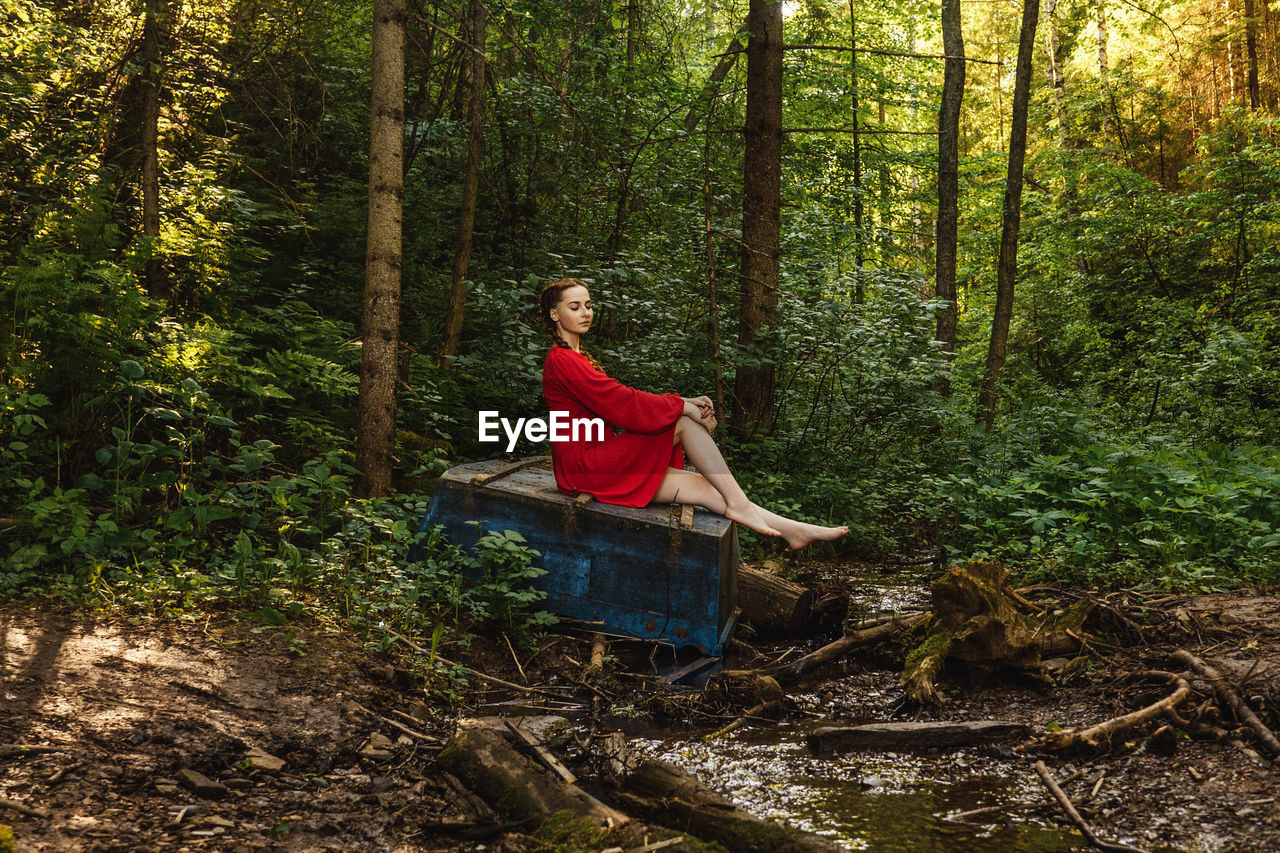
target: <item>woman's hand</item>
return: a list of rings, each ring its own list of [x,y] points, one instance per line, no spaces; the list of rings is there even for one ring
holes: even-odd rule
[[[685,402],[683,415],[691,418],[710,433],[714,431],[718,423],[714,413],[714,404],[707,396],[693,398],[682,398]]]

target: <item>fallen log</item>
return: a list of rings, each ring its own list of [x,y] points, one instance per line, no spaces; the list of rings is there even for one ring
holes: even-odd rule
[[[806,673],[820,666],[837,660],[855,649],[891,638],[895,634],[906,630],[925,618],[925,613],[911,613],[866,629],[849,633],[843,637],[804,656],[789,664],[767,668],[766,672],[781,681],[796,681]]]
[[[466,786],[489,804],[518,818],[532,817],[544,820],[559,812],[567,811],[577,819],[583,819],[600,828],[611,829],[625,825],[630,820],[626,815],[606,805],[573,784],[566,783],[540,768],[510,745],[502,733],[481,720],[462,720],[452,739],[438,757],[439,767],[463,780]]]
[[[811,609],[814,597],[812,590],[769,573],[749,568],[744,565],[739,567],[737,578],[738,605],[744,619],[762,635],[794,635],[806,633],[811,629],[810,621]]]
[[[620,800],[630,809],[672,829],[686,832],[707,840],[718,841],[736,853],[833,853],[841,848],[828,839],[774,822],[761,820],[742,811],[727,799],[707,788],[691,775],[665,762],[649,760],[640,764],[624,782]]]
[[[1049,733],[1029,740],[1013,748],[1017,752],[1040,751],[1057,751],[1080,746],[1095,748],[1118,732],[1132,728],[1173,710],[1191,695],[1191,688],[1185,679],[1177,676],[1175,682],[1176,689],[1172,694],[1151,705],[1133,712],[1081,729],[1072,729]]]
[[[881,750],[885,751],[945,748],[994,743],[1029,734],[1029,727],[1025,724],[1008,721],[985,720],[977,721],[899,722],[874,723],[851,727],[820,727],[806,737],[806,744],[811,751],[825,753],[855,750]]]
[[[1280,742],[1275,735],[1256,715],[1248,705],[1228,683],[1218,670],[1186,650],[1177,650],[1171,657],[1174,661],[1186,665],[1210,682],[1221,701],[1231,709],[1241,723],[1248,726],[1259,738],[1274,757],[1280,758]]]

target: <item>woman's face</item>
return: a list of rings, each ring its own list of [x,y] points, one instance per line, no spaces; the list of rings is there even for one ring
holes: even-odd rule
[[[585,286],[575,285],[563,291],[558,305],[550,311],[551,320],[558,324],[563,331],[578,335],[584,334],[592,324],[593,312],[589,292]]]

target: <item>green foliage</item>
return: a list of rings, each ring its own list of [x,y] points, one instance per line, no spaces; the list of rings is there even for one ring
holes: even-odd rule
[[[954,558],[994,557],[1025,567],[1030,573],[1092,586],[1125,583],[1168,589],[1216,589],[1242,582],[1276,582],[1280,531],[1275,522],[1280,516],[1280,453],[1273,447],[1190,446],[1155,434],[1138,443],[1116,435],[1106,444],[1092,443],[1099,437],[1084,418],[1050,409],[1028,411],[988,445],[976,444],[964,470],[932,480],[941,500],[938,516],[944,545]]]

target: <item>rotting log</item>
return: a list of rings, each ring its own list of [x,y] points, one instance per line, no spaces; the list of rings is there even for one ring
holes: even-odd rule
[[[858,750],[883,750],[947,748],[994,743],[1028,735],[1030,731],[1028,725],[1010,721],[983,720],[979,721],[919,721],[874,723],[851,727],[820,727],[806,737],[806,745],[812,752],[825,753]]]
[[[828,839],[774,822],[761,820],[740,810],[730,801],[706,787],[690,774],[662,761],[650,760],[641,763],[625,781],[619,796],[622,803],[632,810],[677,831],[686,831],[700,838],[718,841],[737,853],[833,853],[841,848]]]
[[[806,633],[811,629],[811,610],[814,598],[812,590],[767,572],[763,572],[743,566],[739,567],[737,576],[738,606],[744,619],[762,635],[792,635]]]
[[[1097,748],[1117,733],[1135,727],[1175,709],[1193,693],[1186,679],[1178,677],[1175,682],[1176,689],[1172,694],[1151,705],[1133,712],[1081,729],[1072,729],[1049,733],[1029,740],[1015,747],[1017,752],[1040,751],[1057,751],[1077,747]]]
[[[504,735],[483,721],[463,720],[447,746],[438,757],[439,767],[463,780],[466,786],[491,806],[517,817],[546,820],[556,813],[566,811],[601,828],[614,829],[630,821],[626,815],[606,805],[574,785],[563,782],[532,762],[510,745]]]
[[[1249,706],[1227,682],[1220,672],[1198,657],[1185,650],[1177,650],[1171,657],[1174,661],[1186,665],[1211,683],[1220,700],[1232,710],[1238,720],[1252,730],[1275,758],[1280,758],[1280,741],[1272,731],[1260,720]]]
[[[913,614],[904,614],[901,618],[886,622],[864,630],[850,632],[843,637],[804,656],[789,664],[767,669],[768,673],[783,682],[796,681],[808,672],[820,666],[837,660],[855,649],[891,638],[897,633],[906,630],[926,617],[922,612]]]

